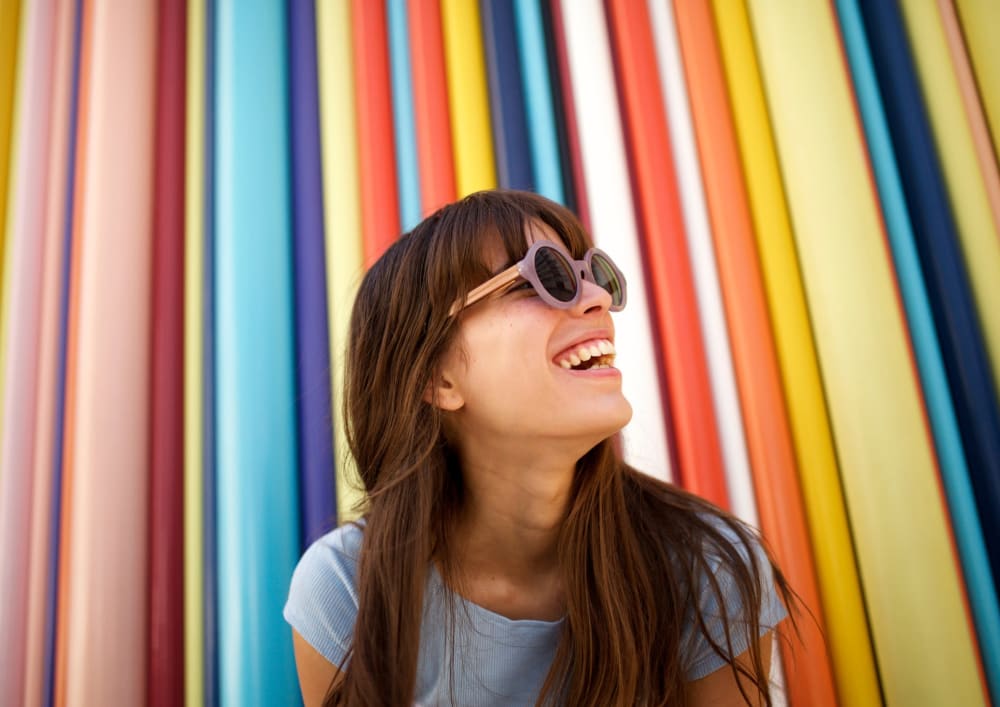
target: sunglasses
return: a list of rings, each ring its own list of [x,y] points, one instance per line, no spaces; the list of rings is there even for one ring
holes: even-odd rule
[[[508,289],[519,280],[524,280],[531,285],[543,301],[555,308],[568,309],[575,305],[581,296],[583,279],[588,279],[604,289],[611,295],[610,311],[621,311],[626,305],[626,284],[624,276],[608,255],[596,248],[590,248],[581,260],[575,260],[562,248],[551,241],[536,241],[530,247],[522,260],[494,276],[470,292],[463,303],[457,302],[452,306],[449,316],[453,316],[463,309],[497,292]]]

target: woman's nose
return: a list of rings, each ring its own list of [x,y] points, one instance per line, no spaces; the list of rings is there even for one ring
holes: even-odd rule
[[[580,276],[581,286],[581,293],[579,299],[574,307],[575,313],[582,315],[588,314],[593,311],[600,312],[604,312],[608,311],[611,305],[612,301],[611,295],[606,290],[590,280],[585,278],[581,272]]]

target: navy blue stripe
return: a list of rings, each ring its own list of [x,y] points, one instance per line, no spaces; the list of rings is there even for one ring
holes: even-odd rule
[[[484,44],[490,93],[491,117],[495,146],[494,150],[500,187],[534,191],[534,176],[529,135],[526,120],[525,98],[521,81],[521,70],[513,5],[509,0],[482,0],[481,5]]]
[[[301,536],[304,547],[336,525],[336,499],[334,485],[334,460],[326,282],[316,48],[315,6],[313,0],[292,0],[289,5],[290,91],[294,257],[295,269],[295,322],[297,346],[297,401],[299,420],[300,499],[302,512]]]

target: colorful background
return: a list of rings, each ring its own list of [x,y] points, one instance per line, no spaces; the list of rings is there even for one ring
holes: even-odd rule
[[[636,416],[624,433],[629,462],[705,496],[759,526],[803,602],[799,631],[779,651],[787,702],[793,705],[980,705],[1000,702],[1000,622],[995,577],[1000,576],[1000,54],[992,42],[1000,23],[1000,4],[990,0],[415,0],[0,0],[0,705],[278,705],[299,701],[289,629],[280,615],[292,569],[306,544],[350,514],[358,495],[340,424],[341,373],[351,299],[362,272],[392,240],[437,207],[473,191],[499,186],[535,190],[574,209],[630,277],[631,306],[616,318],[618,361]]]

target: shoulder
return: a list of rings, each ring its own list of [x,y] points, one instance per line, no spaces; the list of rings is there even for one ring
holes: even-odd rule
[[[316,540],[303,554],[293,574],[284,611],[284,618],[309,644],[334,665],[339,665],[349,648],[358,608],[358,599],[356,587],[357,568],[363,536],[363,527],[355,524],[345,524]]]
[[[787,614],[778,593],[771,561],[757,533],[741,522],[713,514],[701,514],[708,527],[701,543],[701,556],[694,566],[691,604],[687,607],[682,640],[683,659],[687,680],[695,680],[714,672],[745,651],[751,643],[773,629]]]

